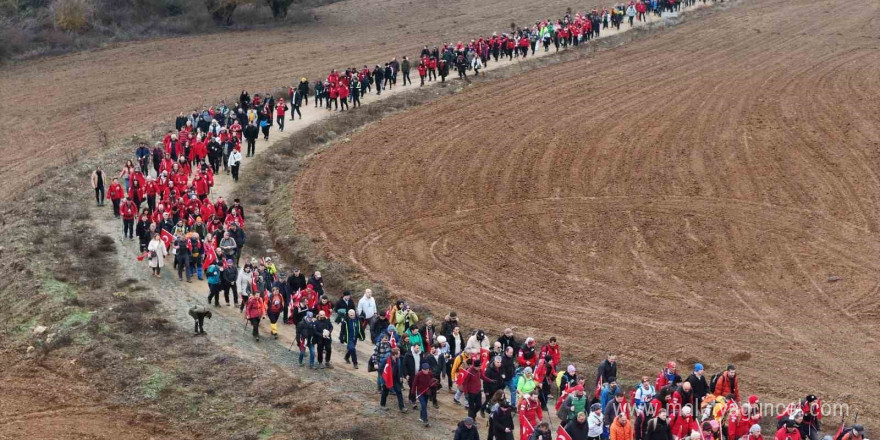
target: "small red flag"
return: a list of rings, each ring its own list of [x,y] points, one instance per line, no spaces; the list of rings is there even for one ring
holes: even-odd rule
[[[382,377],[385,384],[386,388],[390,390],[394,387],[393,378],[393,371],[391,363],[393,358],[389,356],[387,359],[385,367],[383,368]]]
[[[137,259],[138,261],[142,261],[149,256],[150,252],[148,251],[138,256]]]
[[[204,245],[205,257],[203,264],[203,270],[207,270],[210,265],[216,261],[216,256],[213,245],[206,242]]]
[[[557,435],[556,440],[572,440],[572,438],[562,426],[559,426],[557,430]]]
[[[161,240],[162,240],[166,247],[166,250],[170,249],[174,241],[174,237],[171,233],[164,229],[161,229],[160,236]]]

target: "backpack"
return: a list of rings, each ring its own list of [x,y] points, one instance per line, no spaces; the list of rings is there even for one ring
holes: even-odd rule
[[[723,371],[712,375],[712,376],[709,383],[709,391],[710,393],[714,393],[714,391],[718,382],[723,375],[724,373]]]

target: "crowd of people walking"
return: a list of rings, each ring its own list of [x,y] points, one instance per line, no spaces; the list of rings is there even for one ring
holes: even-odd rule
[[[657,440],[762,440],[760,400],[755,394],[742,399],[740,377],[734,364],[710,376],[698,362],[682,377],[675,362],[669,361],[654,378],[646,376],[629,388],[619,381],[617,357],[610,353],[594,371],[562,363],[563,351],[557,339],[518,338],[510,327],[493,339],[485,330],[463,327],[454,311],[437,321],[420,315],[403,299],[380,310],[369,288],[356,300],[345,290],[335,302],[318,270],[307,276],[296,268],[283,275],[270,257],[245,257],[247,211],[238,198],[230,202],[212,192],[217,174],[226,173],[237,182],[243,159],[255,155],[257,139],[268,140],[273,127],[281,131],[313,102],[314,108],[342,111],[358,108],[362,96],[413,84],[411,73],[415,69],[420,87],[431,81],[445,81],[454,70],[460,78],[478,74],[491,63],[576,46],[599,36],[604,29],[646,20],[646,16],[693,5],[697,0],[642,0],[536,22],[531,26],[462,42],[425,47],[412,60],[407,56],[379,64],[331,71],[327,78],[311,83],[304,77],[289,87],[286,97],[242,91],[237,102],[178,114],[174,128],[152,146],[141,144],[117,174],[98,169],[90,176],[97,204],[103,207],[105,198],[110,198],[114,217],[121,220],[123,238],[138,239],[141,260],[147,260],[154,277],[161,277],[168,258],[180,282],[205,279],[208,308],[200,304],[190,309],[196,335],[205,334],[204,319],[213,317],[209,307],[220,307],[220,292],[227,306],[236,306],[258,342],[261,322],[268,319],[269,335],[277,339],[280,325],[292,328],[299,367],[317,369],[335,368],[331,360],[335,343],[344,351],[343,361],[354,369],[365,368],[376,373],[376,390],[381,408],[386,409],[391,394],[399,411],[418,410],[420,423],[429,425],[429,410],[440,408],[441,401],[463,407],[467,415],[456,428],[454,440],[479,439],[481,418],[488,439]],[[775,440],[819,440],[822,416],[820,399],[809,394],[779,418]],[[857,424],[832,440],[864,440],[864,428]],[[358,359],[358,344],[369,346],[370,359]],[[445,387],[449,398],[440,398]]]

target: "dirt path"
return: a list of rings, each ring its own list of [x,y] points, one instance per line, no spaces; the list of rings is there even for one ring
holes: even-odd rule
[[[296,222],[313,237],[321,237],[325,252],[345,257],[398,294],[437,309],[455,308],[466,323],[479,322],[494,332],[513,323],[529,334],[560,336],[565,353],[592,363],[611,350],[623,357],[621,375],[631,378],[658,371],[667,357],[682,362],[704,361],[714,374],[730,361],[740,367],[744,393],[758,393],[764,401],[787,402],[813,392],[830,401],[857,405],[862,417],[880,416],[862,387],[877,377],[880,302],[876,296],[880,264],[880,177],[880,102],[872,98],[880,92],[877,1],[755,1],[597,56],[497,81],[387,119],[312,161],[296,181]]]
[[[218,309],[214,319],[206,323],[209,337],[216,340],[225,349],[255,360],[260,364],[268,362],[295,370],[297,374],[312,380],[320,380],[340,392],[352,392],[362,414],[378,414],[378,399],[375,388],[376,373],[367,373],[365,366],[372,352],[372,344],[358,343],[358,355],[362,365],[361,369],[355,370],[341,362],[346,348],[335,342],[333,357],[336,368],[331,370],[313,371],[296,367],[297,352],[288,352],[288,348],[293,342],[294,333],[292,327],[281,324],[279,341],[268,339],[268,324],[264,322],[260,329],[264,337],[260,343],[254,343],[244,325],[243,315],[234,307],[224,306]],[[134,260],[138,256],[137,241],[123,240],[121,236],[121,222],[113,218],[109,210],[95,208],[96,227],[100,232],[112,237],[118,242],[123,276],[157,285],[158,297],[166,307],[174,312],[173,321],[181,324],[182,329],[189,331],[192,321],[185,311],[193,304],[202,304],[207,298],[207,285],[202,281],[195,281],[191,284],[178,282],[169,262],[160,281],[153,279],[145,265]],[[261,154],[309,125],[333,116],[334,112],[314,108],[313,104],[303,110],[303,120],[287,121],[286,131],[281,133],[273,129],[269,141],[258,140],[256,154]],[[465,415],[462,409],[453,407],[444,390],[441,394],[441,409],[429,411],[433,426],[424,433],[429,438],[447,439],[450,429]],[[216,176],[212,197],[222,196],[228,199],[235,184],[229,176],[221,173]],[[387,90],[380,96],[371,94],[361,100],[367,105],[413,89],[409,86]],[[261,214],[248,212],[248,229],[262,228]],[[517,58],[512,62],[491,63],[485,71],[490,74],[494,70],[521,61]],[[245,247],[245,257],[266,255],[262,251]],[[243,175],[251,171],[252,162],[246,158],[241,171]],[[617,34],[616,30],[605,30],[602,38]],[[415,422],[419,415],[415,412],[407,416]],[[538,51],[537,56],[546,56],[554,54]],[[623,25],[621,31],[626,31],[629,26]],[[436,81],[426,86],[435,86]],[[652,16],[650,22],[658,20]],[[356,377],[362,380],[349,380]]]

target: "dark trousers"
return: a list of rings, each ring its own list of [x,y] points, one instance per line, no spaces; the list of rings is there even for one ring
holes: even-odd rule
[[[410,73],[409,71],[405,71],[404,73],[403,71],[403,83],[404,87],[407,83],[408,82],[411,86],[412,82],[410,77]]]
[[[346,361],[350,360],[354,366],[357,366],[358,364],[356,348],[355,344],[351,343],[347,343],[347,349],[346,354],[344,358]]]
[[[340,98],[340,102],[341,102],[340,106],[343,107],[344,107],[345,110],[349,109],[348,100],[345,98]]]
[[[302,119],[302,115],[299,106],[293,106],[291,112],[291,121],[295,119],[295,115],[299,114],[300,119]],[[308,104],[306,101],[306,105]]]
[[[399,409],[404,409],[404,403],[401,389],[401,385],[397,382],[389,391],[388,387],[383,384],[380,402],[380,406],[385,407],[389,393],[392,392],[396,395]]]
[[[229,304],[229,297],[230,289],[232,292],[233,300],[234,304],[238,305],[238,299],[237,286],[235,282],[228,282],[224,281],[223,283],[224,299],[226,304]]]
[[[237,182],[239,178],[239,170],[240,166],[241,165],[237,164],[231,167],[231,171],[233,180]]]
[[[353,99],[352,106],[355,107],[360,107],[361,105],[359,97],[359,95],[352,95],[352,101]]]
[[[324,363],[329,363],[331,358],[332,350],[332,341],[333,340],[321,337],[317,344],[317,358],[319,364]]]
[[[208,303],[210,304],[213,297],[214,305],[219,306],[219,296],[221,288],[220,284],[209,284],[209,288]]]
[[[420,407],[420,419],[425,422],[429,421],[428,420],[428,414],[427,410],[428,400],[428,392],[419,396],[418,399]]]
[[[256,338],[259,337],[259,327],[260,319],[259,317],[257,318],[252,318],[249,320],[253,328],[252,331],[252,336]]]
[[[134,224],[134,219],[123,219],[123,233],[124,237],[133,238]]]
[[[425,82],[425,76],[420,76],[420,86],[423,86]]]
[[[246,155],[249,156],[253,156],[255,153],[255,139],[247,139],[247,151]]]
[[[155,211],[156,203],[156,197],[155,195],[151,195],[146,197],[148,208],[150,213],[152,213]]]
[[[188,258],[184,257],[184,259],[175,259],[175,264],[177,271],[178,277],[181,281],[183,278],[185,272],[187,281],[189,281],[191,277],[190,273],[186,270],[188,265]]]
[[[467,394],[468,408],[468,417],[475,418],[477,414],[480,410],[482,405],[482,393],[477,393],[475,394]]]
[[[117,218],[120,216],[120,199],[115,199],[111,200],[112,203],[114,216]]]
[[[104,202],[105,194],[105,190],[103,186],[100,186],[95,188],[95,193],[96,203],[101,206]]]
[[[203,327],[204,317],[205,316],[200,316],[196,318],[194,318],[195,323],[194,324],[194,332],[197,333],[204,333]]]
[[[278,115],[276,121],[278,125],[279,129],[279,131],[283,131],[284,127],[284,116],[282,115]]]

